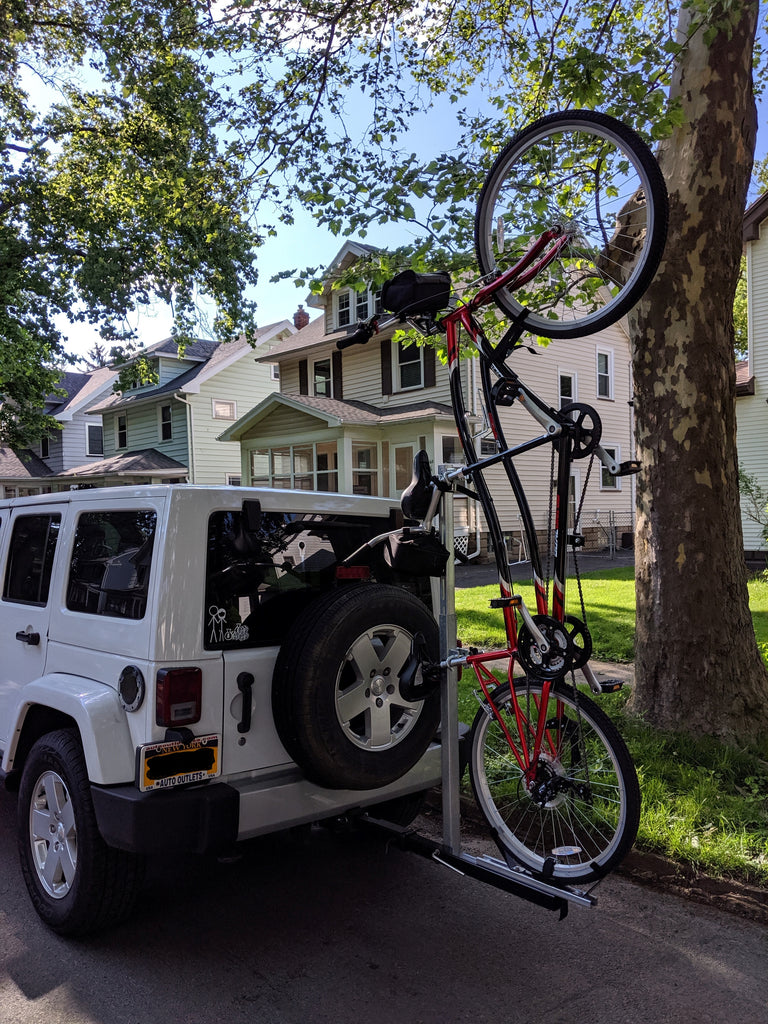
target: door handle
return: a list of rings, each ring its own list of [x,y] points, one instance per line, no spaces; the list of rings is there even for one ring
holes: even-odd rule
[[[40,641],[40,634],[36,632],[17,631],[15,635],[18,641],[34,646],[39,645]]]
[[[246,672],[242,672],[238,674],[236,681],[238,688],[242,695],[242,705],[241,720],[238,724],[237,728],[239,733],[246,733],[250,730],[251,724],[251,697],[252,687],[254,683],[254,676],[250,673]]]

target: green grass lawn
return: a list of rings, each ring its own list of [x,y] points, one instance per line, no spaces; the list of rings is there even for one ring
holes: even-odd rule
[[[752,749],[738,749],[707,738],[661,733],[640,721],[626,709],[629,691],[600,698],[599,703],[615,720],[630,749],[640,777],[643,796],[643,809],[637,847],[657,852],[711,874],[731,877],[768,886],[768,745],[759,745]],[[584,575],[584,593],[588,621],[594,644],[593,656],[596,660],[631,662],[633,658],[635,612],[634,575],[632,567]],[[488,607],[490,599],[499,595],[497,585],[456,591],[458,634],[465,645],[500,646],[505,642],[499,612]],[[768,663],[768,579],[764,574],[749,583],[750,603],[757,641]],[[465,672],[459,686],[459,706],[461,719],[471,723],[478,708],[474,675]],[[572,585],[567,609],[581,615],[576,585]],[[519,587],[527,603],[533,607],[532,588]]]

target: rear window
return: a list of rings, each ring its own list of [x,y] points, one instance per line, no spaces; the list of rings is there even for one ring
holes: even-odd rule
[[[248,527],[243,513],[237,510],[214,512],[209,519],[204,630],[204,644],[207,649],[223,649],[244,646],[269,646],[279,644],[297,616],[318,594],[334,584],[337,562],[356,550],[372,537],[391,528],[386,519],[331,515],[261,512],[257,527]]]
[[[68,584],[66,605],[70,611],[129,619],[140,619],[145,615],[156,524],[156,513],[151,510],[130,510],[126,511],[104,511],[83,513],[78,517]]]

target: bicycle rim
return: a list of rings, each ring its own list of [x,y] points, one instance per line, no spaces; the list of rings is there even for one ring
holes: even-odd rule
[[[611,117],[595,112],[579,111],[550,115],[528,127],[502,150],[490,171],[480,195],[475,222],[475,243],[479,265],[484,276],[513,267],[535,238],[556,224],[566,232],[567,242],[554,261],[529,284],[513,292],[505,289],[495,294],[496,302],[506,314],[521,319],[526,329],[540,336],[563,338],[589,335],[615,322],[638,301],[656,272],[665,245],[668,215],[667,195],[663,177],[649,148],[633,131]]]
[[[581,883],[600,878],[618,864],[634,843],[639,822],[640,796],[636,773],[625,744],[608,718],[588,697],[578,694],[578,706],[573,693],[562,689],[552,690],[546,708],[541,707],[541,682],[516,685],[519,704],[528,726],[525,740],[531,753],[537,725],[542,714],[546,715],[546,739],[532,774],[526,776],[514,755],[495,716],[490,716],[486,706],[480,709],[473,725],[469,769],[475,799],[498,841],[516,861],[534,873],[569,883]],[[494,691],[493,699],[516,742],[519,735],[508,684]]]

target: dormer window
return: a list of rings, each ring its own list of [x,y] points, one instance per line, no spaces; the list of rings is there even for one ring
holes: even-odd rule
[[[337,302],[337,327],[343,327],[351,325],[351,293],[348,291],[338,293]]]

